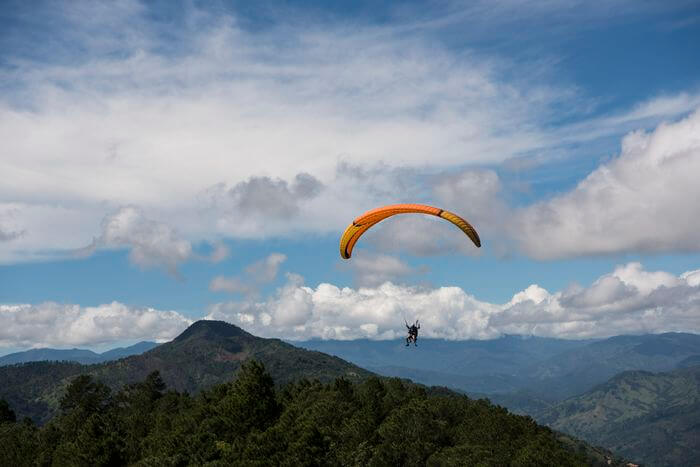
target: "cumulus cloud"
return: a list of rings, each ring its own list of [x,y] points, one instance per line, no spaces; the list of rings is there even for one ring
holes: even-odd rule
[[[0,242],[8,242],[16,239],[22,236],[27,232],[23,231],[16,231],[4,230],[0,227]]]
[[[49,211],[56,222],[29,226],[32,237],[11,247],[4,241],[0,256],[8,262],[48,248],[74,249],[76,232],[86,232],[81,244],[88,243],[90,229],[98,223],[105,206],[137,205],[165,219],[192,241],[221,236],[257,236],[301,230],[327,231],[342,222],[340,213],[321,223],[317,212],[331,212],[339,201],[354,202],[349,211],[372,204],[366,194],[349,194],[351,190],[322,190],[334,181],[339,161],[362,168],[383,160],[387,168],[493,162],[546,142],[537,123],[547,120],[552,107],[570,99],[570,91],[526,82],[511,83],[508,65],[467,53],[457,55],[426,38],[374,25],[348,29],[333,23],[301,28],[275,24],[256,33],[239,26],[237,16],[190,7],[176,32],[163,35],[150,7],[137,1],[93,7],[74,4],[37,12],[35,20],[63,40],[40,41],[48,50],[15,46],[3,51],[2,87],[13,92],[0,95],[0,136],[5,154],[0,199],[32,206],[26,217]],[[191,201],[217,185],[227,201],[214,208]],[[246,218],[259,213],[287,222],[263,224]],[[81,228],[61,217],[63,210],[76,211]],[[368,189],[369,182],[351,187],[356,193]]]
[[[290,182],[283,179],[264,176],[254,176],[235,184],[230,188],[224,183],[219,183],[204,190],[197,196],[208,217],[216,223],[217,229],[228,234],[240,235],[263,236],[267,233],[277,233],[282,229],[288,229],[291,221],[299,217],[303,208],[307,208],[306,216],[314,207],[313,202],[325,186],[317,178],[307,173],[302,172],[296,174]]]
[[[9,242],[17,239],[25,235],[26,235],[26,230],[17,228],[15,219],[19,211],[17,209],[10,206],[5,206],[0,202],[0,242]]]
[[[503,239],[503,226],[509,222],[512,210],[506,203],[504,199],[505,194],[501,179],[494,170],[476,170],[472,169],[459,172],[452,172],[443,174],[435,179],[432,189],[435,196],[448,209],[457,213],[465,218],[479,233],[481,237],[489,242],[492,247]],[[460,251],[472,254],[476,251],[469,242],[460,242]]]
[[[341,288],[325,283],[313,288],[304,285],[300,275],[288,275],[288,282],[266,301],[225,302],[212,305],[206,318],[227,320],[259,335],[303,340],[312,338],[333,339],[393,339],[403,333],[403,319],[420,318],[424,325],[423,334],[428,337],[452,339],[490,339],[506,334],[515,334],[565,338],[607,337],[612,335],[674,331],[700,332],[700,281],[698,271],[691,271],[677,276],[661,271],[646,271],[639,262],[619,266],[587,287],[573,286],[553,294],[535,284],[515,294],[509,302],[502,304],[482,302],[458,287],[425,288],[398,285],[388,282],[375,287]]]
[[[39,304],[0,305],[0,347],[40,347],[91,346],[126,340],[154,340],[161,342],[171,340],[193,322],[175,311],[163,311],[150,308],[136,308],[117,302],[92,307],[46,302]]]
[[[685,280],[689,285],[694,286],[700,286],[700,270],[695,270],[693,271],[689,271],[684,273],[680,276],[682,280]]]
[[[306,199],[310,199],[317,195],[322,186],[321,182],[311,175],[304,173],[296,174],[294,181],[290,184],[283,180],[266,177],[252,177],[245,181],[240,182],[227,192],[233,203],[242,215],[249,214],[259,214],[285,218],[290,218],[299,211],[298,203]]]
[[[348,267],[352,269],[356,284],[363,286],[377,286],[385,282],[393,281],[399,278],[427,272],[426,268],[416,268],[412,267],[397,257],[384,254],[374,254],[370,253],[366,254],[360,252],[354,256],[352,261],[348,263]]]
[[[579,108],[575,85],[554,85],[525,70],[556,76],[551,64],[512,63],[466,50],[457,51],[440,45],[427,33],[406,34],[406,29],[424,31],[424,26],[356,24],[350,29],[338,23],[276,22],[256,32],[242,27],[236,14],[185,6],[179,26],[163,31],[154,5],[127,0],[92,6],[76,2],[34,9],[27,30],[52,40],[31,40],[8,33],[0,79],[0,123],[3,161],[0,202],[20,207],[15,228],[1,230],[10,241],[0,241],[0,263],[42,259],[86,245],[98,233],[105,210],[132,205],[143,207],[153,218],[164,219],[185,238],[194,243],[213,238],[291,235],[300,232],[335,232],[357,213],[383,202],[455,200],[468,218],[481,215],[459,195],[467,178],[474,176],[488,184],[489,172],[463,172],[462,179],[435,184],[427,180],[436,172],[497,163],[527,154],[542,154],[605,137],[682,114],[700,101],[698,95],[682,94],[654,99],[612,117],[588,119]],[[410,240],[426,255],[435,249],[423,239]],[[394,175],[399,170],[413,171],[413,185]],[[401,235],[418,235],[422,229],[399,228]],[[474,220],[489,229],[491,218]],[[474,18],[473,12],[448,18]],[[506,17],[497,9],[491,20]],[[526,250],[542,255],[528,244]],[[479,194],[469,187],[468,196]]]
[[[230,277],[220,276],[215,277],[211,282],[209,288],[212,291],[221,291],[251,295],[256,294],[262,285],[272,282],[277,276],[280,266],[287,259],[286,255],[279,253],[272,253],[265,258],[255,262],[247,266],[243,275]]]
[[[677,122],[661,124],[652,132],[636,131],[623,138],[621,154],[600,166],[570,191],[546,201],[539,202],[518,212],[514,222],[517,232],[516,238],[525,252],[535,258],[544,259],[635,251],[644,252],[699,251],[700,218],[697,214],[697,207],[700,202],[700,183],[696,180],[700,170],[700,111]]]
[[[192,247],[189,241],[181,239],[173,228],[166,224],[146,218],[142,210],[133,206],[127,206],[104,218],[102,224],[102,233],[87,247],[77,252],[82,255],[89,255],[99,248],[121,248],[125,247],[130,249],[129,258],[131,262],[142,267],[164,267],[172,274],[177,274],[177,265],[193,257]]]
[[[493,170],[479,169],[462,170],[443,172],[426,177],[420,177],[415,172],[396,174],[396,178],[402,179],[406,184],[415,186],[421,178],[430,197],[415,193],[413,198],[408,195],[398,202],[405,202],[407,198],[423,200],[422,203],[447,209],[458,214],[470,222],[483,238],[491,241],[501,233],[501,227],[506,220],[510,211],[503,200],[502,186],[500,178]],[[474,255],[479,252],[468,238],[461,234],[454,226],[443,220],[432,216],[416,215],[399,215],[381,223],[367,232],[358,246],[358,251],[364,245],[373,245],[382,251],[405,252],[421,256],[428,256],[458,252],[463,254]],[[399,190],[404,193],[411,193],[411,188]]]

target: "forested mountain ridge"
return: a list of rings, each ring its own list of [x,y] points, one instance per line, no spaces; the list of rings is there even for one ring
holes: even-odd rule
[[[277,339],[267,339],[256,337],[233,325],[220,321],[198,321],[173,340],[142,354],[100,364],[84,365],[66,362],[36,362],[0,367],[0,397],[7,400],[20,417],[28,416],[39,422],[45,422],[57,411],[60,398],[70,380],[78,374],[89,374],[113,389],[117,389],[126,384],[142,381],[153,371],[158,371],[169,389],[194,393],[211,386],[231,380],[242,363],[248,359],[255,359],[263,363],[278,384],[283,384],[303,377],[328,381],[342,376],[351,381],[360,381],[372,373],[335,357],[298,348]]]
[[[700,334],[675,333],[617,336],[591,343],[581,348],[564,352],[553,356],[545,361],[528,368],[532,381],[526,389],[535,393],[546,394],[553,400],[560,400],[583,393],[623,372],[634,370],[657,372],[671,371],[676,368],[686,359],[700,354]]]
[[[514,415],[483,400],[473,400],[441,388],[426,388],[409,382],[372,376],[357,384],[340,377],[329,383],[304,379],[279,387],[258,361],[250,360],[244,364],[233,382],[215,385],[194,395],[169,391],[158,372],[150,373],[143,381],[127,385],[116,392],[87,374],[72,379],[59,402],[60,412],[43,427],[18,420],[0,400],[0,458],[10,465],[137,465],[144,466],[167,465],[309,465],[377,465],[427,465],[431,466],[470,465],[554,466],[625,465],[619,460],[536,424],[531,418]]]
[[[603,446],[617,453],[634,458],[651,465],[700,465],[700,365],[662,373],[654,373],[643,371],[632,371],[622,373],[582,395],[567,400],[541,412],[536,418],[540,422],[594,444]]]

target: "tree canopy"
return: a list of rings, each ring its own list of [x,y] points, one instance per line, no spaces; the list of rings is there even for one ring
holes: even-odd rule
[[[278,388],[261,363],[249,360],[240,369],[234,381],[215,386],[194,396],[167,390],[158,372],[153,372],[142,382],[125,386],[115,393],[89,375],[73,378],[60,402],[61,413],[39,428],[28,420],[15,422],[7,405],[0,402],[0,455],[10,466],[62,464],[94,466],[121,465],[157,466],[202,465],[348,465],[589,465],[584,456],[567,449],[550,429],[538,425],[530,418],[511,414],[485,400],[476,400],[435,388],[428,389],[406,381],[371,377],[359,384],[340,378],[328,384],[304,379]]]

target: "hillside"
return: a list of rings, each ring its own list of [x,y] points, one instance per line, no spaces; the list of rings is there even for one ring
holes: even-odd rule
[[[534,337],[504,336],[498,339],[457,341],[423,338],[419,339],[418,348],[406,347],[401,339],[386,341],[359,340],[349,341],[318,340],[294,342],[298,346],[334,355],[382,375],[408,378],[424,384],[439,385],[470,392],[499,393],[514,391],[529,385],[528,375],[523,369],[567,351],[578,349],[592,342]]]
[[[243,365],[234,382],[214,386],[193,396],[186,393],[169,392],[158,374],[152,373],[143,381],[123,387],[116,395],[87,375],[72,381],[60,403],[61,413],[41,428],[15,420],[11,413],[0,419],[0,457],[9,465],[300,465],[522,465],[555,466],[624,465],[619,459],[612,460],[609,454],[558,434],[526,417],[514,415],[483,400],[473,400],[440,388],[426,388],[398,379],[382,379],[371,376],[359,384],[340,378],[325,384],[304,379],[280,389],[259,362],[249,361]]]
[[[157,343],[144,341],[127,347],[122,347],[99,353],[84,349],[54,349],[48,348],[32,349],[25,351],[17,352],[0,357],[0,366],[39,361],[66,361],[87,364],[100,363],[133,355],[137,355],[152,349],[158,345]]]
[[[126,384],[143,380],[150,372],[158,370],[168,387],[175,390],[195,393],[205,388],[231,380],[242,363],[249,359],[255,359],[263,363],[279,385],[304,377],[330,381],[342,375],[352,381],[358,381],[368,376],[369,372],[335,357],[298,348],[277,339],[267,339],[256,337],[233,325],[219,321],[198,321],[173,340],[142,354],[96,365],[84,365],[62,362],[37,362],[0,367],[0,397],[7,400],[20,417],[29,416],[40,422],[46,421],[57,409],[60,396],[71,378],[79,374],[90,374],[114,389]]]
[[[420,339],[418,348],[406,348],[401,340],[383,341],[360,340],[354,341],[309,341],[294,343],[299,346],[335,355],[381,375],[409,378],[423,384],[442,385],[468,393],[481,393],[508,403],[508,407],[523,412],[534,402],[555,403],[588,390],[621,372],[631,370],[669,371],[686,361],[690,364],[700,355],[700,335],[683,333],[666,333],[657,335],[619,336],[601,340],[568,340],[531,337],[507,336],[492,340],[450,341],[435,339]]]
[[[523,370],[529,374],[530,381],[525,389],[541,395],[547,395],[550,400],[561,400],[584,392],[624,371],[637,370],[660,372],[673,370],[686,359],[700,354],[700,335],[684,333],[666,333],[655,335],[627,336],[616,336],[601,341],[588,344],[580,348],[559,353],[542,362],[527,367]]]
[[[603,446],[615,452],[652,465],[700,465],[700,372],[700,365],[663,373],[654,373],[642,371],[624,372],[580,396],[572,398],[544,411],[536,418],[540,422],[594,444]]]

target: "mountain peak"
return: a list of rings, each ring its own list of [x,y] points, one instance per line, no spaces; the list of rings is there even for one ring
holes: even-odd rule
[[[209,340],[214,340],[223,338],[240,337],[255,337],[235,325],[222,321],[210,320],[200,320],[195,322],[173,340],[176,342],[181,342],[196,338],[203,338]]]

